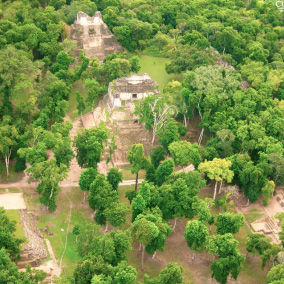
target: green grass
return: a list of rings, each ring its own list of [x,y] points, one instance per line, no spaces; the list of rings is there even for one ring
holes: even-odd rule
[[[0,161],[0,182],[6,182],[15,180],[20,177],[21,177],[22,173],[21,172],[19,173],[15,171],[15,166],[16,160],[11,160],[9,167],[9,176],[7,177],[5,164],[4,163],[2,158]]]
[[[39,221],[38,226],[40,228],[46,228],[48,225],[48,230],[55,235],[48,235],[44,232],[44,237],[48,238],[50,242],[54,252],[56,258],[59,263],[63,253],[66,241],[66,235],[68,223],[69,215],[69,202],[65,195],[61,194],[60,193],[57,203],[60,204],[60,209],[54,213],[42,214]],[[77,224],[87,223],[92,221],[86,210],[78,208],[82,200],[82,192],[78,189],[72,189],[72,193],[67,193],[73,205],[70,224],[67,239],[67,245],[62,262],[62,267],[64,268],[64,272],[68,275],[72,275],[77,263],[80,259],[80,258],[76,250],[76,239],[72,232],[73,226]],[[61,229],[65,230],[62,233]]]
[[[123,170],[122,168],[123,180],[135,180],[136,178],[136,174],[132,174],[130,168],[124,168]],[[145,170],[141,170],[140,169],[138,178],[140,179],[144,179],[146,175],[146,171]]]
[[[15,235],[16,237],[21,239],[25,239],[25,236],[23,228],[21,224],[21,220],[20,218],[19,211],[17,210],[5,210],[5,213],[9,219],[17,222],[16,224],[16,228]]]
[[[140,74],[144,73],[148,73],[151,77],[152,79],[158,83],[160,91],[162,94],[164,87],[165,87],[167,83],[171,82],[172,80],[176,80],[181,81],[182,79],[181,75],[168,74],[165,69],[166,63],[170,62],[170,59],[166,58],[147,56],[142,54],[140,63],[142,67],[140,71],[139,72]]]
[[[263,216],[258,209],[254,209],[250,210],[250,213],[245,216],[247,220],[249,223],[253,223],[255,221],[259,219]]]
[[[15,188],[12,187],[8,188],[9,193],[18,193],[22,192],[22,190],[18,188]]]

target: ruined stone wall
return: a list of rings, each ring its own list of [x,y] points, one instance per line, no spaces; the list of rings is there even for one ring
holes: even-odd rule
[[[99,60],[99,62],[103,62],[103,59],[109,54],[115,53],[119,51],[123,51],[123,48],[119,44],[108,28],[106,24],[103,22],[101,14],[98,10],[94,17],[90,17],[85,13],[80,11],[77,15],[77,20],[71,25],[70,38],[78,42],[78,47],[76,53],[77,59],[79,55],[82,48],[85,50],[85,55],[90,57],[91,61],[96,56]]]

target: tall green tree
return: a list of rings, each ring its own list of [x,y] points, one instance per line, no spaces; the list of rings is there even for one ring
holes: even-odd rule
[[[157,238],[159,234],[159,229],[155,224],[154,222],[147,220],[147,218],[143,215],[138,215],[136,219],[133,224],[131,229],[135,239],[141,244],[142,248],[142,257],[141,255],[142,262],[141,266],[143,270],[144,268],[144,257],[145,247],[151,244],[155,238]]]
[[[206,161],[198,165],[198,170],[203,173],[206,173],[208,177],[212,180],[215,180],[215,186],[213,198],[214,200],[216,199],[217,189],[217,184],[219,180],[221,183],[220,188],[221,188],[223,180],[224,179],[225,179],[229,182],[231,182],[233,178],[234,174],[234,173],[230,168],[233,162],[222,159],[214,158],[213,161]]]
[[[5,163],[7,177],[9,174],[9,167],[10,159],[12,152],[12,150],[16,147],[19,134],[15,126],[9,124],[9,120],[10,120],[7,116],[0,125],[0,152],[3,158]]]
[[[82,202],[86,202],[85,201],[86,192],[89,192],[90,191],[90,187],[92,183],[95,179],[98,173],[96,169],[90,167],[82,171],[79,180],[79,187],[83,192],[84,190],[84,201]]]
[[[216,279],[218,283],[226,284],[228,280],[228,277],[231,273],[231,277],[236,280],[242,268],[242,264],[245,260],[245,256],[241,254],[237,247],[239,242],[235,239],[233,235],[228,233],[223,235],[213,235],[208,237],[206,241],[206,248],[208,252],[217,256],[218,258],[211,264],[212,278]]]
[[[118,195],[117,191],[113,190],[113,189],[110,183],[108,182],[103,174],[97,174],[95,179],[90,186],[90,189],[88,199],[90,208],[91,208],[96,211],[95,216],[95,220],[98,224],[102,225],[106,224],[107,219],[106,221],[105,210],[110,207],[113,202],[114,203],[118,202]]]
[[[11,221],[7,216],[3,207],[0,207],[0,247],[4,249],[5,249],[6,253],[9,253],[12,257],[16,257],[19,255],[20,251],[20,244],[24,242],[24,240],[17,238],[14,234],[16,231],[16,221]]]
[[[227,233],[231,233],[234,234],[238,233],[240,229],[244,224],[244,218],[243,214],[237,213],[238,214],[234,214],[227,212],[223,212],[225,213],[219,213],[215,224],[217,228],[217,233],[223,235]]]
[[[61,164],[58,167],[55,159],[50,159],[50,160],[38,163],[27,169],[27,174],[32,173],[32,178],[41,182],[39,184],[37,187],[37,192],[41,195],[40,202],[48,207],[50,211],[55,211],[57,207],[56,202],[56,198],[60,190],[59,182],[64,180],[67,176],[68,169],[65,164]]]
[[[95,100],[98,99],[102,91],[102,89],[100,86],[99,82],[98,82],[94,79],[86,79],[84,87],[85,86],[87,89],[87,97],[86,102],[87,102],[89,106],[91,106],[93,112],[93,109],[95,105]]]
[[[108,182],[112,185],[113,189],[114,190],[118,190],[118,186],[121,181],[122,183],[122,178],[123,178],[122,174],[117,167],[112,167],[107,174],[107,178]]]
[[[97,163],[100,162],[105,149],[105,145],[109,136],[109,130],[102,124],[97,127],[93,127],[89,129],[84,129],[80,131],[74,139],[74,145],[76,148],[76,156],[78,163],[82,168],[89,167],[97,168]]]
[[[132,166],[131,171],[132,174],[136,174],[136,181],[135,190],[137,193],[138,187],[138,179],[139,171],[142,169],[146,169],[148,164],[148,161],[144,154],[144,148],[142,144],[134,144],[131,151],[128,151],[128,157],[129,161]]]
[[[174,160],[176,166],[180,165],[184,168],[188,163],[190,160],[190,155],[192,147],[192,145],[190,142],[184,141],[177,141],[179,142],[174,142],[169,145],[169,151],[171,156]]]
[[[168,159],[164,161],[159,165],[159,166],[156,171],[156,184],[159,186],[161,186],[166,179],[170,176],[173,171],[174,165],[174,163],[172,159]]]
[[[33,269],[32,270],[30,265],[27,266],[25,272],[20,272],[18,269],[17,265],[13,262],[11,260],[9,256],[11,256],[9,254],[3,246],[0,250],[0,278],[2,283],[22,283],[31,284],[44,283],[42,282],[46,277],[46,273],[40,270]]]
[[[187,244],[193,252],[192,260],[193,262],[195,258],[195,254],[194,251],[197,249],[201,249],[204,247],[206,239],[209,233],[209,230],[205,224],[200,221],[196,220],[192,220],[194,221],[189,221],[186,226],[185,233],[184,233]]]
[[[141,68],[140,59],[140,57],[138,56],[134,56],[129,59],[129,60],[131,67],[131,71],[137,74]]]
[[[168,150],[169,145],[173,142],[179,141],[180,138],[178,130],[178,124],[172,117],[165,126],[158,131],[159,138],[159,142],[163,145],[166,150]]]

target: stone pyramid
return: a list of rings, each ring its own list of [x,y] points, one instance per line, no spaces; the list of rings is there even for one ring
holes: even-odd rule
[[[71,26],[70,38],[78,41],[78,48],[76,52],[76,56],[78,57],[81,49],[85,49],[85,55],[90,57],[91,61],[96,56],[99,60],[99,62],[103,62],[103,59],[109,54],[115,53],[119,51],[123,51],[123,49],[115,38],[102,19],[101,13],[98,10],[92,18],[85,13],[81,11],[77,13],[77,20]]]

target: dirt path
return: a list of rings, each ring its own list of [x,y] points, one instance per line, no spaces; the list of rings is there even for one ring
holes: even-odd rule
[[[44,240],[45,240],[48,251],[50,256],[52,260],[52,267],[50,267],[51,275],[51,277],[55,276],[59,276],[61,273],[61,268],[59,267],[56,259],[51,245],[49,240],[45,238]],[[40,270],[40,267],[39,268]]]
[[[66,236],[64,250],[61,257],[59,265],[60,272],[62,269],[62,263],[63,259],[67,246],[68,239],[69,227],[71,222],[72,212],[72,203],[70,199],[64,190],[64,195],[65,195],[69,202],[69,207],[70,211],[69,209],[68,223],[66,231]]]
[[[35,182],[29,183],[26,181],[16,181],[18,182],[13,182],[2,184],[0,184],[0,188],[7,188],[11,187],[22,188],[36,188],[39,182]],[[59,184],[61,188],[67,188],[78,187],[78,182],[80,175],[80,174],[78,175],[77,167],[78,163],[76,166],[74,161],[73,166],[73,168],[71,164],[70,165],[72,168],[72,172],[76,172],[77,178],[76,176],[77,180],[72,181],[68,178]],[[123,180],[119,185],[121,186],[134,185],[136,184],[136,180]],[[190,165],[184,169],[179,170],[178,172],[183,172],[181,171],[187,172],[195,170],[193,165]],[[139,179],[138,182],[140,184],[142,183],[143,179]],[[80,167],[80,173],[81,173],[82,169]],[[69,173],[70,174],[71,170]],[[76,178],[71,178],[74,179]]]

